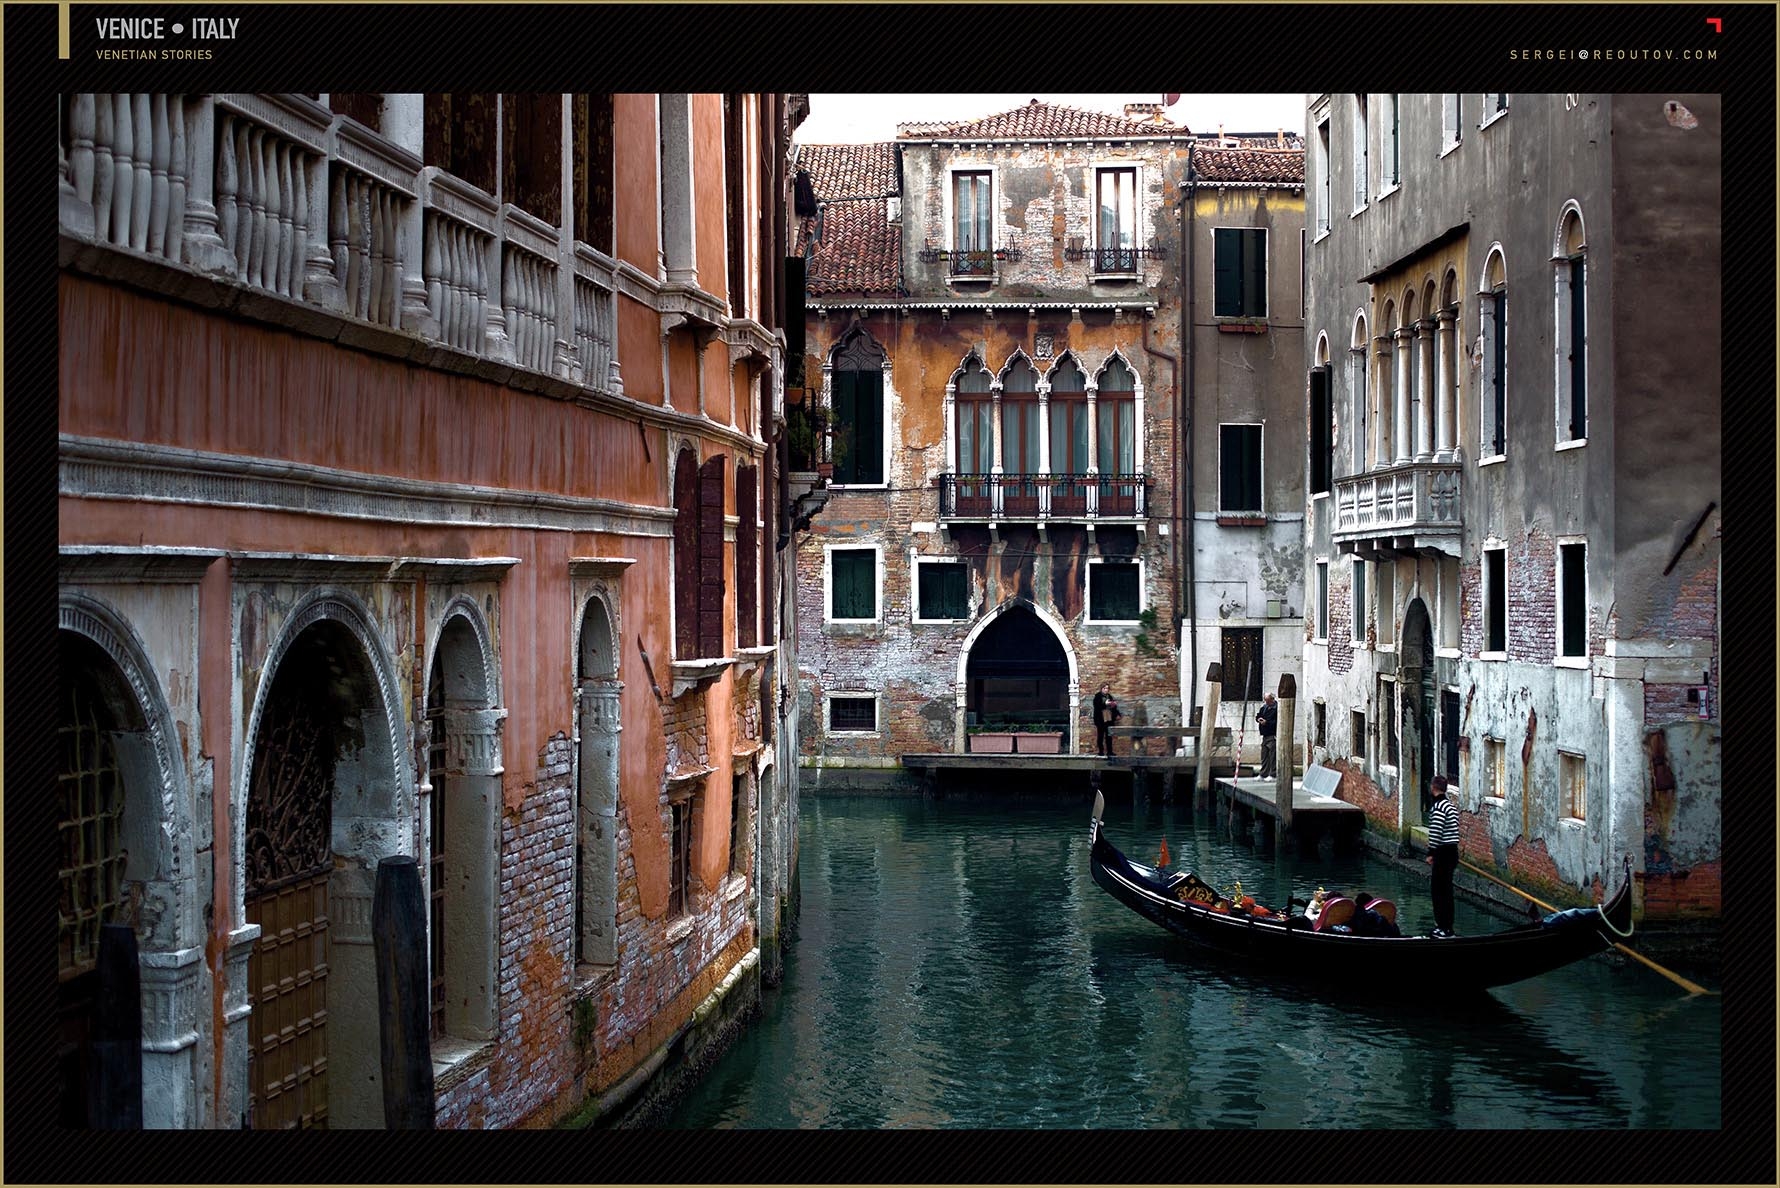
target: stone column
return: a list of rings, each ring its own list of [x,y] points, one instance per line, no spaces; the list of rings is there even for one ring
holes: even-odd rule
[[[1282,675],[1278,687],[1278,711],[1276,739],[1276,778],[1275,791],[1282,837],[1293,828],[1293,796],[1295,757],[1295,702],[1296,688],[1294,675],[1288,673]]]
[[[594,964],[614,964],[617,960],[616,909],[618,893],[617,804],[621,731],[620,710],[621,681],[590,680],[582,682],[580,693],[579,788],[581,902],[579,906],[580,934],[576,939],[581,959]]]
[[[1207,691],[1202,713],[1196,770],[1196,787],[1201,795],[1209,797],[1212,785],[1211,751],[1215,734],[1217,716],[1221,695],[1222,671],[1220,662],[1209,663],[1206,673]]]
[[[1091,521],[1098,513],[1099,486],[1097,481],[1098,473],[1098,417],[1097,384],[1091,379],[1085,384],[1088,440],[1086,474],[1087,513]]]
[[[698,279],[694,211],[694,166],[692,136],[692,94],[662,94],[659,98],[661,117],[661,219],[666,279],[671,284],[696,285]]]
[[[1372,387],[1376,404],[1371,436],[1373,448],[1372,468],[1389,467],[1393,453],[1391,433],[1391,409],[1393,398],[1392,357],[1392,339],[1386,334],[1374,337],[1372,358],[1377,374]]]
[[[1412,444],[1411,375],[1413,367],[1413,327],[1403,326],[1394,331],[1393,368],[1394,393],[1392,425],[1393,449],[1393,465],[1406,464],[1412,458]]]
[[[1050,473],[1050,441],[1049,408],[1050,384],[1048,378],[1040,378],[1036,384],[1038,411],[1038,437],[1039,511],[1041,517],[1048,516],[1051,505],[1051,486],[1048,480]]]
[[[401,258],[403,262],[400,299],[400,324],[403,329],[433,339],[439,339],[441,332],[436,313],[429,308],[423,265],[424,247],[423,181],[417,188],[417,198],[402,205],[399,232]],[[385,93],[383,98],[381,135],[424,161],[424,95],[419,93]]]
[[[1436,343],[1437,352],[1436,373],[1438,423],[1436,461],[1457,461],[1457,392],[1459,371],[1457,365],[1457,309],[1448,308],[1438,311]]]
[[[960,472],[958,455],[959,445],[956,422],[956,380],[949,380],[946,385],[943,400],[943,431],[945,435],[946,445],[941,458],[941,474],[955,474]]]
[[[1003,508],[1003,494],[1000,480],[1005,471],[1002,454],[1004,437],[1002,421],[1002,401],[1003,385],[1000,377],[991,380],[990,390],[991,400],[991,517],[999,518]]]
[[[209,275],[234,277],[237,262],[219,234],[219,217],[214,201],[215,109],[213,95],[189,95],[185,106],[187,161],[186,192],[183,225],[184,240],[182,260],[199,271]]]
[[[1418,462],[1431,460],[1434,448],[1435,382],[1433,318],[1426,318],[1416,323],[1415,329],[1417,366],[1416,387],[1418,406],[1415,418],[1415,457]]]
[[[143,1126],[150,1129],[189,1129],[198,1126],[198,1085],[196,1053],[200,1001],[204,984],[203,948],[195,947],[176,951],[142,951],[140,958],[140,985],[142,1012],[142,1050]]]
[[[224,969],[221,1059],[222,1063],[221,1098],[216,1104],[215,1123],[221,1129],[233,1129],[242,1125],[248,1106],[248,1070],[250,1042],[248,1020],[252,1009],[249,1003],[249,957],[263,930],[255,922],[232,930],[228,933]]]

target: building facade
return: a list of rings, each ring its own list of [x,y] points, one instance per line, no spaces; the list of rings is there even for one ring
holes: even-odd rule
[[[1310,428],[1305,533],[1304,739],[1344,774],[1340,794],[1363,805],[1376,824],[1407,836],[1424,822],[1427,780],[1440,773],[1457,782],[1464,857],[1512,872],[1515,882],[1586,900],[1618,885],[1628,858],[1641,883],[1645,920],[1718,914],[1719,901],[1719,331],[1715,315],[1674,331],[1678,311],[1718,308],[1720,112],[1716,96],[1336,94],[1309,98],[1310,288],[1307,351]]]
[[[1091,698],[1104,681],[1119,697],[1126,724],[1179,723],[1196,690],[1183,676],[1184,657],[1222,645],[1216,613],[1194,622],[1194,583],[1212,580],[1258,638],[1299,603],[1300,259],[1302,153],[1279,138],[1206,140],[1161,119],[1159,107],[1132,104],[1121,117],[1036,103],[959,124],[903,125],[890,144],[799,146],[812,204],[799,226],[808,268],[806,402],[791,410],[793,440],[806,420],[816,462],[833,470],[826,513],[799,547],[803,744],[811,765],[893,767],[906,752],[1092,750]],[[1277,655],[1296,643],[1296,623],[1271,641]],[[1230,543],[1236,535],[1275,546],[1244,554]],[[1180,282],[1189,255],[1194,284]]]
[[[666,1055],[718,1041],[759,993],[795,883],[796,717],[782,714],[796,670],[781,463],[789,136],[807,105],[786,95],[82,94],[64,97],[61,112],[59,329],[61,1017],[63,1119],[82,1122],[98,995],[94,971],[102,925],[129,924],[140,956],[144,1124],[163,1127],[382,1126],[373,896],[384,859],[411,858],[422,876],[436,1120],[453,1128],[545,1124],[569,1112],[613,1114]]]

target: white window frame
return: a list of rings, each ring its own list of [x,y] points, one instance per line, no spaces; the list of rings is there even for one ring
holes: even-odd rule
[[[1438,156],[1443,158],[1459,148],[1463,142],[1462,94],[1448,93],[1442,95],[1442,144]]]
[[[1084,623],[1102,626],[1136,626],[1141,624],[1141,614],[1150,607],[1147,595],[1147,566],[1143,557],[1094,557],[1088,559],[1085,568],[1085,583],[1083,617]],[[1093,585],[1095,570],[1107,564],[1136,565],[1138,572],[1138,616],[1130,619],[1101,619],[1093,617]]]
[[[1572,827],[1580,827],[1586,824],[1588,809],[1588,760],[1586,754],[1563,748],[1558,748],[1558,784],[1561,800],[1558,807],[1560,824]],[[1572,781],[1580,779],[1582,794],[1581,814],[1576,814],[1577,803],[1572,788]]]
[[[1351,566],[1350,578],[1351,610],[1351,642],[1357,646],[1363,646],[1366,641],[1368,584],[1366,578],[1367,562],[1357,556],[1350,558]]]
[[[1370,133],[1368,95],[1355,93],[1350,143],[1354,157],[1353,167],[1354,171],[1353,183],[1354,203],[1349,218],[1357,216],[1368,208],[1370,200],[1369,141]]]
[[[1461,577],[1461,563],[1458,559],[1441,556],[1437,570],[1439,622],[1435,643],[1435,656],[1442,658],[1460,658],[1462,654]]]
[[[1508,282],[1505,253],[1498,241],[1487,250],[1479,290],[1479,340],[1482,346],[1480,399],[1478,408],[1480,437],[1478,442],[1479,466],[1501,463],[1506,460],[1511,439],[1512,392],[1509,385],[1511,373],[1511,334],[1496,321],[1492,298],[1497,289],[1491,280],[1494,260],[1501,260],[1503,308],[1509,311],[1511,291]],[[1498,453],[1490,453],[1494,411],[1494,342],[1501,336],[1503,361],[1501,378],[1503,413],[1502,450]]]
[[[1380,200],[1390,197],[1402,188],[1402,156],[1401,152],[1402,130],[1401,93],[1384,93],[1389,112],[1381,112],[1381,116],[1388,114],[1392,117],[1390,123],[1380,118],[1378,132],[1381,167],[1379,175],[1379,190],[1376,197]],[[1392,129],[1393,124],[1395,129],[1394,143]]]
[[[834,690],[824,692],[824,711],[822,720],[824,737],[853,738],[876,738],[882,735],[882,694],[864,691]],[[873,705],[874,728],[870,731],[858,730],[839,730],[832,728],[832,713],[835,700],[869,700]]]
[[[1483,102],[1483,108],[1478,126],[1481,129],[1489,127],[1507,115],[1511,104],[1510,95],[1503,93],[1502,105],[1498,110],[1494,105],[1494,96],[1498,93],[1483,93],[1481,97]]]
[[[1506,803],[1507,783],[1506,748],[1504,739],[1487,734],[1483,737],[1483,760],[1480,773],[1480,796],[1483,801],[1498,806]]]
[[[1325,108],[1313,117],[1314,139],[1313,144],[1314,165],[1317,175],[1316,209],[1314,222],[1315,230],[1315,242],[1320,242],[1332,232],[1332,126],[1329,111]]]
[[[960,277],[952,260],[947,262],[947,278],[969,281],[993,281],[998,279],[999,263],[994,256],[995,244],[1001,242],[1003,235],[1000,198],[1001,192],[999,172],[995,162],[987,160],[960,159],[948,162],[945,168],[945,184],[943,196],[943,211],[944,223],[942,239],[952,253],[959,252],[955,215],[956,175],[963,173],[989,173],[991,271],[987,274],[966,274]]]
[[[1329,563],[1328,558],[1318,558],[1315,563],[1317,586],[1315,592],[1316,602],[1313,608],[1314,618],[1312,643],[1328,644],[1329,611],[1328,607]]]
[[[1586,225],[1583,220],[1579,203],[1572,199],[1566,203],[1560,214],[1552,258],[1554,293],[1554,421],[1555,451],[1582,448],[1588,444],[1588,432],[1590,374],[1588,319],[1588,289],[1591,284]],[[1580,256],[1584,277],[1583,312],[1584,433],[1580,437],[1568,438],[1568,409],[1573,393],[1572,379],[1568,356],[1572,345],[1571,333],[1572,294],[1569,275],[1571,260]],[[1581,232],[1582,246],[1575,254],[1566,250],[1566,231],[1573,216]]]
[[[1144,180],[1143,167],[1139,162],[1114,158],[1091,160],[1088,172],[1090,181],[1089,208],[1091,222],[1089,240],[1097,254],[1091,258],[1090,280],[1102,279],[1127,280],[1142,272],[1135,256],[1131,270],[1104,272],[1098,268],[1098,250],[1103,246],[1099,241],[1099,192],[1102,172],[1127,171],[1132,174],[1132,251],[1140,250],[1148,238],[1144,204],[1140,199]]]
[[[1505,542],[1497,542],[1492,538],[1486,540],[1481,549],[1480,564],[1480,600],[1482,604],[1482,624],[1483,634],[1478,659],[1486,661],[1506,661],[1510,631],[1507,602],[1508,582],[1507,551]],[[1489,647],[1489,625],[1492,608],[1489,574],[1489,558],[1491,554],[1499,555],[1503,579],[1502,634],[1503,649],[1493,651]]]
[[[1268,515],[1265,456],[1266,422],[1218,422],[1218,484],[1219,500],[1217,514],[1221,516],[1244,516],[1253,515],[1264,516]],[[1223,430],[1227,427],[1257,427],[1261,430],[1257,462],[1260,473],[1260,507],[1255,509],[1225,509],[1222,505],[1223,444]]]
[[[1376,770],[1393,774],[1399,772],[1402,756],[1402,739],[1395,736],[1397,724],[1401,718],[1402,708],[1400,702],[1401,689],[1395,674],[1378,674],[1376,680],[1377,686],[1375,703],[1380,710],[1373,716],[1376,720]],[[1388,762],[1389,748],[1386,741],[1395,737],[1399,763],[1395,764]],[[1390,689],[1391,713],[1387,715],[1383,711],[1385,691],[1386,687]]]
[[[1365,707],[1349,707],[1349,758],[1358,758],[1365,763],[1372,763],[1374,758],[1370,751],[1368,735],[1371,728],[1370,717]],[[1355,756],[1354,751],[1356,741],[1360,749],[1359,754]]]
[[[1554,605],[1556,610],[1554,667],[1588,669],[1590,665],[1587,631],[1589,597],[1587,537],[1579,535],[1559,535],[1556,541],[1556,564],[1554,568]],[[1567,640],[1565,628],[1564,576],[1565,572],[1564,551],[1566,547],[1581,547],[1584,635],[1581,655],[1568,655],[1565,651]]]
[[[837,541],[824,544],[824,561],[823,610],[825,624],[846,625],[879,624],[883,622],[885,609],[884,591],[885,577],[884,550],[881,544],[866,542]],[[834,601],[833,554],[837,551],[868,551],[873,551],[875,558],[875,615],[871,618],[837,618],[832,615]]]
[[[969,563],[962,558],[944,555],[923,556],[910,552],[911,594],[911,622],[918,624],[955,624],[973,621],[976,615],[977,603],[973,583],[970,582]],[[924,566],[941,564],[961,566],[966,572],[966,612],[964,618],[929,618],[921,615],[920,584],[920,569]]]
[[[1271,298],[1271,236],[1267,227],[1240,225],[1220,225],[1212,227],[1214,276],[1218,236],[1219,231],[1251,231],[1260,233],[1262,250],[1262,312],[1258,314],[1220,314],[1216,312],[1216,295],[1215,278],[1213,286],[1212,307],[1214,318],[1221,320],[1251,321],[1258,320],[1269,320],[1274,316]]]

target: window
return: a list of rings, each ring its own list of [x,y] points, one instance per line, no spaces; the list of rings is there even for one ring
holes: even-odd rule
[[[697,466],[692,449],[682,450],[675,466],[675,599],[677,655],[682,659],[723,656],[722,612],[724,577],[722,569],[723,525],[723,468],[725,459],[718,455]]]
[[[1384,765],[1394,768],[1398,766],[1399,759],[1396,706],[1396,683],[1394,679],[1380,677],[1378,692],[1378,727],[1380,731]]]
[[[1586,440],[1587,434],[1587,396],[1586,245],[1580,213],[1572,208],[1565,216],[1560,233],[1558,256],[1555,260],[1557,301],[1555,334],[1558,407],[1558,442]]]
[[[1049,468],[1052,475],[1077,475],[1086,473],[1090,464],[1085,378],[1072,356],[1066,356],[1054,366],[1049,374],[1050,457]]]
[[[1352,583],[1351,638],[1354,643],[1364,643],[1366,636],[1366,563],[1356,558],[1351,561]]]
[[[993,468],[993,444],[991,378],[979,360],[973,356],[966,360],[955,382],[958,441],[958,469],[961,474],[989,474]]]
[[[1358,93],[1355,97],[1354,120],[1352,134],[1352,141],[1354,165],[1353,188],[1355,214],[1366,207],[1369,195],[1368,146],[1369,139],[1367,109],[1367,96]]]
[[[1507,329],[1505,265],[1501,252],[1491,253],[1486,273],[1481,304],[1482,332],[1484,352],[1484,385],[1482,440],[1485,457],[1500,457],[1506,454],[1507,363],[1506,356]]]
[[[1441,648],[1456,653],[1461,646],[1460,579],[1461,564],[1457,558],[1442,558],[1439,563],[1439,643]]]
[[[1483,105],[1482,118],[1480,122],[1480,127],[1486,127],[1506,113],[1509,105],[1509,97],[1507,93],[1487,93],[1482,96]]]
[[[1559,657],[1582,658],[1588,655],[1588,617],[1585,543],[1562,543],[1559,547],[1558,589],[1559,609]]]
[[[1368,334],[1364,316],[1356,318],[1349,355],[1350,366],[1349,373],[1352,402],[1352,414],[1349,434],[1352,474],[1365,473],[1367,463],[1366,454],[1367,414]]]
[[[1486,797],[1501,800],[1506,800],[1506,782],[1505,745],[1502,739],[1486,737],[1484,741],[1483,792]]]
[[[830,574],[830,621],[875,621],[877,617],[877,550],[873,548],[834,548],[829,551]]]
[[[1092,622],[1136,622],[1142,609],[1141,594],[1141,568],[1137,562],[1093,561],[1087,567],[1088,599],[1088,620]]]
[[[1216,316],[1260,318],[1267,316],[1266,267],[1266,230],[1257,228],[1215,228],[1214,233],[1214,312]]]
[[[1038,513],[1038,489],[1035,482],[1018,480],[1019,476],[1034,476],[1040,471],[1039,434],[1040,409],[1037,398],[1036,373],[1026,359],[1016,357],[1004,372],[1001,407],[1002,429],[1003,513],[1017,517],[1035,517]]]
[[[1351,757],[1356,760],[1362,760],[1366,757],[1367,723],[1364,711],[1355,710],[1350,712],[1350,743]]]
[[[1484,574],[1484,609],[1485,629],[1484,652],[1501,655],[1506,652],[1506,613],[1505,548],[1485,548],[1483,552]]]
[[[744,162],[744,123],[747,112],[747,98],[740,94],[723,94],[724,172],[726,211],[728,278],[728,302],[732,316],[739,319],[750,315],[747,290],[747,211]]]
[[[1097,433],[1098,470],[1102,478],[1099,495],[1099,513],[1103,516],[1135,516],[1138,510],[1138,484],[1131,482],[1111,482],[1106,476],[1132,476],[1136,475],[1135,380],[1123,361],[1115,356],[1102,370],[1098,384]]]
[[[883,483],[885,402],[883,390],[883,371],[885,351],[864,331],[854,331],[834,351],[831,378],[831,401],[834,427],[832,442],[835,483],[874,485]]]
[[[1331,223],[1331,181],[1330,177],[1331,161],[1330,149],[1331,145],[1329,122],[1326,118],[1317,123],[1314,166],[1317,179],[1315,223],[1317,236],[1329,232]]]
[[[1219,459],[1220,489],[1219,512],[1225,514],[1260,514],[1262,509],[1261,450],[1262,425],[1257,424],[1220,424],[1220,455]]]
[[[758,532],[756,499],[758,468],[738,465],[736,479],[736,501],[738,520],[734,559],[736,594],[736,628],[738,649],[755,647],[758,640]]]
[[[1333,413],[1329,367],[1321,366],[1310,371],[1310,416],[1309,439],[1310,463],[1310,495],[1326,493],[1331,489],[1333,457]]]
[[[1227,701],[1243,700],[1256,701],[1261,700],[1264,677],[1262,651],[1263,630],[1259,628],[1223,628],[1221,634],[1222,698]]]
[[[693,806],[691,797],[670,802],[670,895],[669,918],[678,918],[687,915],[690,909],[689,881]]]
[[[917,620],[947,621],[969,618],[969,586],[967,565],[962,562],[917,561]]]
[[[1462,138],[1461,103],[1461,94],[1442,94],[1442,153],[1458,146]]]
[[[502,188],[499,197],[554,226],[561,222],[563,100],[561,94],[502,94]]]
[[[951,270],[953,275],[989,277],[993,272],[994,264],[992,234],[992,193],[991,174],[987,171],[960,171],[953,174],[953,255]]]
[[[487,93],[428,93],[424,101],[423,162],[446,171],[491,195],[497,192],[496,153],[492,151],[500,96]]]
[[[1579,821],[1586,820],[1587,800],[1587,762],[1585,756],[1567,752],[1559,752],[1559,770],[1560,793],[1563,799],[1564,816]]]
[[[829,703],[829,732],[875,733],[877,729],[877,699],[872,696],[831,696]]]
[[[1375,634],[1378,645],[1394,645],[1394,579],[1395,573],[1392,562],[1386,561],[1374,566],[1377,609],[1375,620]]]
[[[1315,639],[1325,641],[1328,637],[1328,561],[1318,561],[1317,566],[1317,601],[1315,611]]]
[[[1095,271],[1102,273],[1135,273],[1136,267],[1135,168],[1104,168],[1096,171],[1097,209]]]
[[[614,192],[613,187],[614,153],[614,97],[610,94],[575,94],[572,101],[571,135],[573,152],[574,234],[577,239],[608,255],[613,253]]]
[[[1385,181],[1388,189],[1401,185],[1401,154],[1400,95],[1394,93],[1387,96],[1387,104],[1389,121],[1388,138],[1386,142]]]
[[[727,872],[732,875],[745,872],[747,831],[742,827],[748,808],[749,779],[745,771],[734,775],[732,781],[732,797],[730,809],[729,863]]]
[[[1327,746],[1327,737],[1326,730],[1327,722],[1326,703],[1319,699],[1313,702],[1313,719],[1311,745],[1322,749]]]

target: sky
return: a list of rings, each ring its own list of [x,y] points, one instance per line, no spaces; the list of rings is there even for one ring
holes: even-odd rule
[[[1122,115],[1125,103],[1157,103],[1165,98],[1159,94],[1070,94],[1039,92],[972,94],[845,94],[817,93],[810,95],[811,113],[794,135],[801,144],[881,142],[894,139],[898,122],[962,121],[991,115],[1027,104],[1032,100]],[[1302,133],[1306,111],[1303,94],[1184,94],[1164,112],[1172,121],[1196,132],[1215,132],[1220,124],[1229,132],[1272,132],[1281,128]]]

